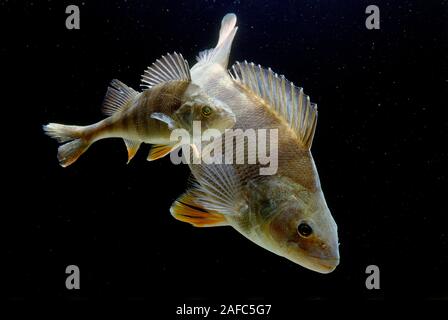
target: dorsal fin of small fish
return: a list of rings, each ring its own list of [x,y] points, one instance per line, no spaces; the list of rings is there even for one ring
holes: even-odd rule
[[[142,82],[141,86],[148,89],[158,84],[170,81],[178,80],[185,81],[191,81],[191,77],[188,62],[184,59],[182,55],[175,52],[173,53],[164,55],[145,70],[142,76]]]
[[[111,81],[103,102],[102,110],[104,114],[110,116],[117,112],[122,111],[126,109],[130,106],[129,102],[133,100],[138,94],[138,92],[120,81],[116,79]]]
[[[224,16],[222,20],[219,35],[219,39],[217,44],[215,48],[206,50],[200,52],[197,58],[198,63],[217,63],[221,65],[226,69],[228,64],[228,60],[231,48],[232,43],[238,28],[235,26],[237,21],[236,14],[230,13]]]
[[[239,82],[255,94],[261,98],[279,115],[287,122],[290,127],[296,134],[303,147],[307,149],[311,148],[317,122],[317,105],[310,102],[309,96],[305,95],[302,88],[296,86],[282,75],[280,76],[270,69],[266,69],[257,64],[245,62],[236,62],[233,66],[229,73],[235,81]]]

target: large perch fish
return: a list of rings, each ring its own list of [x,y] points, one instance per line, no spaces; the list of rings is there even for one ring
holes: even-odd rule
[[[334,270],[339,263],[337,226],[328,208],[321,187],[317,171],[310,151],[316,126],[317,116],[317,108],[304,93],[302,89],[270,70],[251,63],[236,63],[232,68],[231,77],[226,69],[232,42],[236,33],[236,15],[228,14],[223,18],[217,47],[199,54],[198,61],[191,69],[192,81],[197,84],[209,95],[227,103],[235,114],[237,121],[233,129],[278,129],[278,172],[274,175],[259,175],[260,164],[189,165],[197,184],[172,204],[171,213],[175,218],[199,227],[230,225],[250,240],[270,251],[312,270],[322,273],[328,273]]]
[[[164,156],[179,145],[169,139],[173,129],[182,128],[191,133],[194,121],[200,121],[202,129],[214,128],[224,133],[225,129],[233,127],[235,120],[233,112],[222,102],[205,94],[198,86],[191,82],[190,70],[187,63],[180,54],[175,53],[164,56],[147,69],[143,77],[143,85],[148,88],[140,93],[117,80],[112,81],[104,100],[103,111],[109,117],[97,123],[86,126],[74,126],[51,123],[43,127],[46,134],[65,144],[61,145],[58,150],[58,158],[61,166],[65,167],[76,161],[89,147],[93,142],[106,138],[123,138],[128,151],[128,162],[133,158],[142,142],[146,143],[155,144],[151,150],[147,160],[154,160]]]

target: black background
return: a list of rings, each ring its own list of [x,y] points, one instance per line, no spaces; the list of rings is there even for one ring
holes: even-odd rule
[[[11,300],[49,299],[54,300],[147,300],[153,307],[172,315],[177,304],[246,303],[283,303],[285,308],[300,304],[301,300],[347,300],[448,299],[447,117],[446,86],[447,19],[446,2],[328,1],[103,1],[29,1],[22,6],[8,2],[2,3],[3,61],[11,75],[3,92],[15,102],[7,106],[2,123],[4,131],[5,211],[4,291]],[[198,51],[215,46],[221,18],[228,12],[237,13],[239,27],[231,55],[231,63],[247,59],[273,69],[304,88],[319,107],[319,122],[312,150],[327,201],[339,228],[341,264],[332,274],[324,275],[306,270],[251,243],[231,228],[197,229],[173,219],[169,213],[170,204],[185,190],[189,174],[187,166],[173,166],[168,158],[150,163],[145,160],[149,147],[144,145],[130,164],[126,165],[127,150],[121,140],[104,140],[96,144],[70,168],[59,168],[56,157],[57,143],[42,134],[41,125],[50,122],[89,124],[102,119],[100,106],[109,81],[115,77],[137,89],[143,69],[164,53],[179,51],[192,63]],[[81,290],[71,292],[65,288],[65,267],[71,264],[79,265],[81,272]],[[370,4],[377,4],[381,11],[381,29],[369,31],[365,26],[365,7]],[[365,268],[371,264],[379,265],[381,272],[381,290],[365,289]],[[79,5],[81,13],[81,30],[67,30],[65,8],[69,4]]]

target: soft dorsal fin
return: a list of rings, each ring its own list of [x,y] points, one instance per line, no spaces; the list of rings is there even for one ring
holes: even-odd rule
[[[197,57],[198,64],[205,63],[217,63],[221,65],[226,69],[228,64],[228,60],[231,48],[232,43],[238,28],[235,26],[237,21],[236,14],[230,13],[224,16],[222,20],[219,35],[219,39],[217,44],[215,48],[202,51]]]
[[[167,54],[156,60],[152,65],[147,68],[142,76],[142,82],[141,86],[148,89],[155,85],[166,82],[176,80],[187,81],[191,81],[190,71],[188,63],[181,54],[175,52],[172,54]]]
[[[246,61],[242,63],[237,62],[233,65],[230,74],[234,80],[240,83],[264,100],[272,108],[286,121],[293,130],[304,147],[310,150],[312,143],[317,121],[317,105],[310,102],[309,96],[305,95],[302,88],[296,86],[291,82],[286,79],[283,75],[279,76],[270,69],[266,69],[258,65]]]
[[[110,116],[117,112],[125,110],[130,105],[129,102],[133,100],[138,94],[138,92],[120,81],[116,79],[111,81],[104,99],[103,104],[102,110],[104,114]]]

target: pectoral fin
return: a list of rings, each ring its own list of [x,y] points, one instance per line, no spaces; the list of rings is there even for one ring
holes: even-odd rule
[[[203,163],[198,165],[190,164],[190,169],[194,177],[192,183],[195,188],[195,202],[199,204],[207,210],[211,212],[218,212],[227,216],[238,216],[247,210],[248,206],[247,202],[242,196],[243,193],[240,179],[233,165],[225,164],[207,164]]]
[[[208,211],[195,201],[195,196],[191,192],[187,192],[177,199],[173,204],[170,209],[172,216],[178,220],[189,223],[196,227],[206,227],[223,226],[228,225],[224,215],[217,213]]]
[[[178,146],[178,142],[177,144],[165,145],[159,144],[153,145],[151,149],[147,159],[148,161],[152,161],[156,160],[165,156]]]
[[[134,157],[138,150],[140,146],[141,142],[139,141],[124,139],[125,144],[128,152],[128,159],[127,163],[129,163],[133,157]]]
[[[167,124],[169,129],[172,130],[175,128],[175,121],[169,116],[163,113],[155,112],[156,113],[152,113],[150,117],[157,120],[161,121]]]

